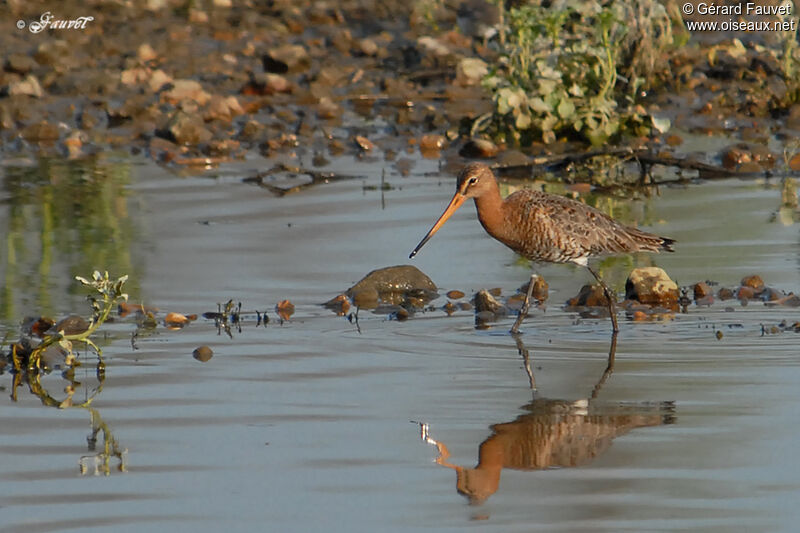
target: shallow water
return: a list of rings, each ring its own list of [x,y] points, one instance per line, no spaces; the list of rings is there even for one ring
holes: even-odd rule
[[[131,339],[136,324],[128,318],[103,327],[106,376],[100,391],[90,355],[76,372],[76,400],[95,394],[92,409],[47,407],[23,385],[14,391],[12,374],[3,375],[0,487],[4,531],[218,531],[385,531],[478,529],[482,531],[792,531],[797,522],[800,470],[793,451],[799,439],[796,384],[800,378],[796,333],[762,335],[762,327],[799,320],[797,309],[717,301],[710,309],[693,306],[670,322],[621,323],[614,370],[589,404],[585,402],[603,376],[611,340],[609,321],[582,319],[560,306],[591,278],[583,269],[548,265],[538,270],[551,285],[547,309],[535,311],[522,327],[538,389],[533,394],[507,317],[487,330],[476,330],[472,311],[419,313],[403,323],[361,310],[358,326],[317,305],[341,292],[373,268],[412,262],[446,290],[500,287],[506,295],[528,280],[529,268],[483,232],[471,207],[463,208],[411,262],[406,257],[452,196],[453,177],[436,175],[436,162],[419,161],[408,179],[386,172],[392,190],[378,191],[383,162],[337,161],[335,169],[365,178],[319,186],[280,198],[240,180],[267,163],[249,160],[203,177],[177,177],[151,164],[110,157],[86,172],[61,163],[5,169],[0,222],[9,228],[2,256],[4,329],[13,332],[24,314],[86,312],[81,293],[68,280],[98,267],[130,275],[131,300],[186,314],[217,310],[217,302],[242,301],[244,311],[270,311],[271,323],[260,327],[251,313],[228,335],[203,318],[176,332],[163,328]],[[773,221],[781,200],[777,183],[729,180],[666,189],[648,200],[615,204],[615,214],[678,240],[677,253],[603,262],[603,274],[620,289],[632,264],[659,264],[682,286],[709,279],[734,287],[745,274],[760,273],[768,285],[787,292],[800,288],[797,227]],[[296,304],[293,320],[280,324],[272,308],[282,298]],[[63,398],[67,381],[55,372],[42,381],[54,398]],[[124,460],[92,458],[113,440]],[[191,351],[204,343],[215,351],[210,362],[196,362]],[[99,430],[95,451],[86,449],[93,422]],[[480,502],[460,496],[457,490],[482,490]],[[419,422],[427,424],[429,442],[422,440]]]

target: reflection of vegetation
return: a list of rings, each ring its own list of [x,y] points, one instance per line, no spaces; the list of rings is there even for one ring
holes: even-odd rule
[[[11,399],[18,402],[18,388],[27,383],[30,392],[41,400],[43,405],[60,409],[71,408],[84,408],[90,413],[91,427],[91,432],[87,438],[88,452],[96,452],[92,455],[82,456],[79,460],[80,473],[84,475],[89,473],[89,465],[93,466],[93,473],[109,475],[111,471],[111,459],[116,458],[118,462],[116,469],[123,472],[127,469],[125,463],[127,450],[121,448],[108,425],[104,422],[97,409],[89,406],[102,390],[105,379],[102,363],[98,362],[96,368],[97,385],[91,393],[87,391],[85,399],[79,402],[74,399],[76,393],[82,387],[82,383],[75,379],[74,370],[70,369],[61,375],[69,381],[64,390],[65,394],[64,398],[56,398],[42,383],[43,374],[39,372],[14,372]],[[97,452],[97,440],[101,432],[103,441],[101,450]]]
[[[92,455],[82,456],[79,462],[81,474],[85,475],[90,471],[88,467],[90,463],[94,466],[93,471],[94,475],[101,473],[105,475],[110,475],[110,463],[112,456],[118,460],[117,469],[121,472],[126,471],[125,458],[126,460],[127,450],[121,449],[118,443],[107,424],[103,420],[97,410],[93,408],[88,408],[91,417],[92,431],[87,439],[89,451],[95,452],[97,448],[97,439],[98,433],[102,432],[103,442],[101,451]]]
[[[117,271],[134,272],[130,247],[133,236],[133,228],[128,213],[125,188],[129,181],[130,165],[117,161],[111,162],[99,156],[94,159],[79,162],[42,158],[36,166],[0,166],[4,207],[0,215],[6,226],[5,245],[0,248],[0,270],[4,283],[0,296],[0,318],[16,320],[23,313],[14,308],[21,304],[38,310],[43,314],[55,314],[61,303],[52,301],[51,295],[65,292],[55,290],[59,280],[72,279],[76,274],[93,270],[101,266]]]

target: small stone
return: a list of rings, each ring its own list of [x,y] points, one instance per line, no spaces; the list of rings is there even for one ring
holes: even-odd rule
[[[419,147],[421,152],[438,152],[444,147],[446,143],[446,139],[440,135],[429,134],[422,137],[419,142]]]
[[[537,275],[533,287],[532,298],[540,302],[546,301],[549,295],[549,286],[542,276]],[[518,289],[519,293],[526,295],[530,284],[530,280]]]
[[[369,38],[365,38],[358,42],[359,51],[366,56],[374,56],[378,54],[379,48],[375,41]]]
[[[277,304],[275,308],[276,312],[283,321],[288,321],[295,311],[295,306],[288,300],[282,300]]]
[[[74,335],[84,333],[89,328],[89,324],[83,317],[76,315],[69,315],[57,323],[54,328],[58,332],[62,332],[66,335]]]
[[[481,313],[488,312],[496,315],[501,314],[505,314],[505,308],[489,291],[482,289],[474,296],[473,303],[476,313]]]
[[[728,300],[733,298],[734,294],[732,290],[724,287],[719,289],[718,294],[717,294],[721,301],[722,300]]]
[[[12,72],[25,75],[38,66],[36,61],[31,57],[25,54],[19,53],[12,53],[7,57],[4,69],[8,72]]]
[[[212,358],[213,354],[213,350],[208,346],[204,345],[197,348],[193,351],[193,358],[201,362],[207,362]]]
[[[31,96],[37,98],[41,98],[43,91],[36,77],[32,75],[28,75],[25,79],[10,83],[8,87],[8,96],[19,95]]]
[[[677,305],[679,294],[677,285],[667,274],[663,269],[656,267],[647,267],[643,268],[637,268],[632,271],[626,282],[626,298],[636,300],[642,303],[653,305],[660,305],[668,307]]]
[[[363,136],[358,135],[354,137],[355,143],[364,151],[371,151],[375,149],[376,145],[367,138]]]
[[[140,61],[144,62],[148,62],[153,60],[157,58],[157,54],[149,43],[143,43],[138,47],[137,52],[137,57]]]
[[[207,109],[203,116],[206,121],[217,120],[221,120],[225,122],[229,122],[235,117],[246,113],[235,96],[230,96],[226,97],[219,95],[213,95],[210,101]]]
[[[169,312],[164,319],[165,323],[168,327],[182,327],[186,325],[190,321],[188,317],[180,313],[174,312]]]
[[[22,137],[29,142],[45,142],[57,140],[60,136],[58,128],[54,125],[46,121],[44,121],[25,127],[21,132]]]
[[[272,49],[262,57],[263,66],[265,71],[271,73],[283,74],[291,72],[297,72],[305,70],[310,66],[310,58],[305,48],[301,45],[286,44],[282,46]]]
[[[497,155],[498,151],[498,147],[490,141],[483,139],[471,139],[460,149],[459,153],[462,157],[471,158],[491,158]]]
[[[327,308],[333,310],[338,316],[342,316],[346,315],[349,311],[350,307],[350,303],[348,298],[345,294],[341,294],[323,304]]]
[[[336,104],[330,97],[326,96],[320,98],[317,108],[317,116],[322,119],[328,120],[340,117],[342,113],[341,107]]]
[[[736,297],[741,301],[749,300],[755,298],[755,291],[752,287],[748,286],[743,286],[738,289]]]
[[[567,306],[572,307],[588,306],[589,307],[608,307],[608,299],[602,286],[598,284],[587,285],[582,286],[582,287],[577,295],[567,301]]]
[[[683,144],[683,138],[678,135],[673,134],[668,136],[665,140],[666,144],[670,146],[675,147],[680,145]]]
[[[404,321],[408,319],[410,315],[410,313],[405,308],[399,307],[393,314],[394,318],[398,321]]]
[[[456,300],[464,297],[465,293],[461,291],[457,290],[452,290],[445,293],[448,298]]]
[[[160,90],[164,85],[168,84],[173,83],[173,78],[160,69],[157,69],[150,74],[147,83],[149,88],[152,92],[156,92]]]
[[[697,300],[704,298],[713,294],[711,287],[705,282],[699,282],[693,286],[694,299]]]
[[[182,111],[177,111],[169,120],[164,128],[156,131],[156,135],[171,140],[180,145],[193,145],[208,142],[214,135],[204,125],[203,120],[196,116],[188,114]]]
[[[799,171],[800,169],[800,154],[794,154],[796,155],[792,156],[788,163],[790,170],[795,171]]]
[[[200,83],[194,80],[183,79],[173,81],[173,88],[163,94],[164,98],[173,103],[178,103],[184,100],[189,100],[195,102],[199,105],[205,105],[210,99],[212,95],[205,91]]]
[[[764,281],[760,276],[756,275],[750,275],[743,278],[739,284],[743,287],[748,287],[752,288],[755,292],[759,292],[764,289]]]

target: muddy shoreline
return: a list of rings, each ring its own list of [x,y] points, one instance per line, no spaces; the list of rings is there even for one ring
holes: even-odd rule
[[[103,2],[87,7],[75,1],[59,4],[11,2],[7,23],[26,27],[4,32],[0,95],[0,137],[4,158],[21,160],[42,155],[80,159],[112,149],[143,155],[172,168],[190,167],[196,171],[256,155],[323,168],[337,155],[386,159],[403,175],[414,164],[410,153],[442,160],[451,171],[470,158],[486,158],[500,165],[531,165],[536,157],[585,152],[588,147],[562,138],[548,145],[536,143],[522,151],[469,136],[473,120],[492,109],[489,95],[480,85],[482,72],[475,64],[492,65],[498,58],[496,43],[486,37],[486,28],[499,19],[496,7],[479,2],[438,4],[427,10],[419,3],[351,1],[334,5],[281,2],[253,5],[217,0],[191,8],[180,2],[153,0],[136,7]],[[780,174],[800,169],[793,140],[800,129],[800,106],[794,105],[773,58],[758,47],[775,46],[774,37],[766,34],[717,35],[717,44],[706,43],[709,34],[697,34],[663,61],[672,81],[642,100],[649,112],[671,119],[673,131],[623,140],[621,147],[646,151],[652,157],[697,162],[752,175]],[[31,30],[48,10],[56,21],[93,17],[80,28]],[[728,138],[712,151],[698,152],[683,143],[687,134]],[[602,182],[593,172],[572,178],[581,181]]]

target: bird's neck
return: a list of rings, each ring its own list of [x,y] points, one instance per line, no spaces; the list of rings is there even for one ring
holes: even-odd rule
[[[485,192],[481,196],[474,199],[479,220],[488,233],[496,238],[503,240],[503,231],[505,227],[504,217],[504,202],[500,194],[499,187],[496,183],[494,186]]]

